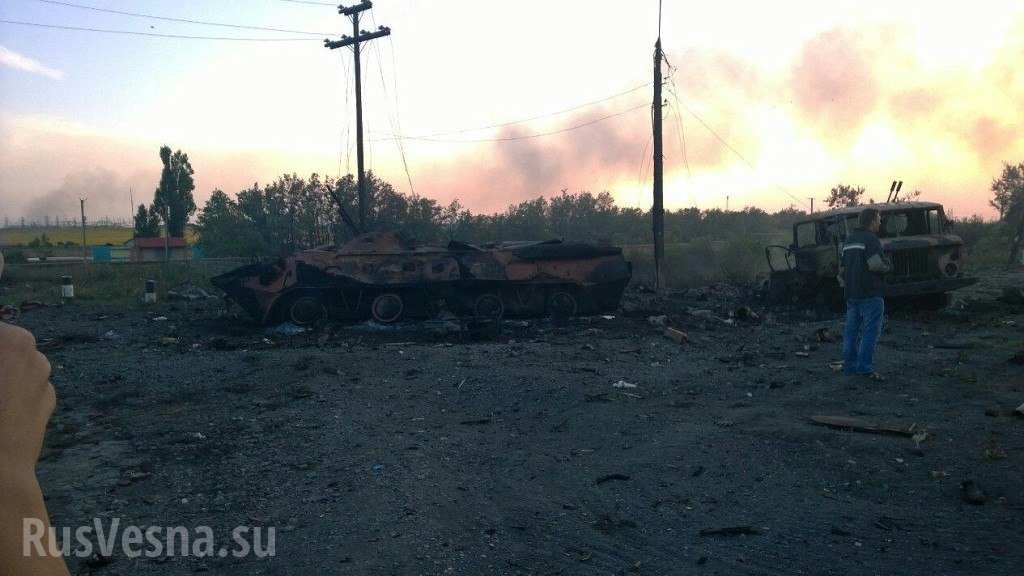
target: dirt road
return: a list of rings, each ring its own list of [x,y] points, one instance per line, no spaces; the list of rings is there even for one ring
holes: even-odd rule
[[[127,558],[117,551],[111,562],[71,560],[75,570],[100,574],[583,574],[1012,574],[1024,563],[1024,419],[1011,413],[1024,399],[1024,367],[1007,361],[1021,349],[1024,309],[997,303],[982,292],[972,304],[942,313],[896,314],[888,323],[877,357],[887,383],[842,378],[827,365],[839,357],[839,321],[809,322],[761,310],[757,320],[729,319],[736,302],[693,290],[673,303],[666,321],[687,332],[690,342],[678,346],[645,317],[583,318],[558,327],[547,322],[508,323],[499,339],[478,342],[414,331],[380,331],[338,327],[286,337],[222,315],[216,302],[164,304],[128,310],[81,304],[28,311],[21,319],[49,349],[59,404],[39,470],[55,525],[73,527],[117,516],[123,525],[210,526],[220,535],[239,525],[276,526],[275,558]],[[807,421],[814,414],[846,415],[927,432],[916,439],[826,428]],[[960,484],[969,479],[984,492],[984,504],[963,500]]]

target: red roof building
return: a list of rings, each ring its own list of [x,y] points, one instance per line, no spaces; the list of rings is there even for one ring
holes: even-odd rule
[[[137,237],[125,242],[125,246],[131,248],[131,262],[158,262],[167,259],[175,261],[190,260],[192,252],[185,238],[177,237],[164,238],[160,237]]]

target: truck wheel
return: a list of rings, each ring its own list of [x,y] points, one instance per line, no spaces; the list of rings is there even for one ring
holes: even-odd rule
[[[385,293],[377,296],[373,301],[371,307],[371,313],[374,320],[381,323],[392,323],[400,319],[404,311],[405,305],[403,299],[398,294],[392,293]]]
[[[475,317],[490,319],[499,320],[503,317],[504,311],[504,303],[498,294],[492,293],[486,293],[477,297],[474,302],[473,312]]]
[[[549,296],[547,304],[548,315],[557,318],[565,318],[573,316],[578,312],[578,305],[576,297],[567,291],[555,291]]]
[[[327,315],[327,311],[321,299],[317,295],[308,294],[306,295],[301,295],[291,300],[286,309],[286,319],[297,325],[306,326],[314,324],[324,319]]]
[[[771,305],[781,305],[789,302],[791,294],[788,286],[783,281],[779,280],[768,279],[763,292],[766,302]]]

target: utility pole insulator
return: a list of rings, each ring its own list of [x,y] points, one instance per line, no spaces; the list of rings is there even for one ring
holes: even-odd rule
[[[373,5],[371,0],[365,0],[359,4],[351,6],[352,7],[339,6],[338,9],[339,14],[350,16],[355,15],[365,10],[372,8]]]

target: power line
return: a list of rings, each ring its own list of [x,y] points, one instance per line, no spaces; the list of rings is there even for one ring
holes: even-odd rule
[[[321,37],[333,35],[328,33],[266,27],[206,21],[183,18],[161,16],[141,13],[110,9],[55,0],[34,0],[42,3],[92,11],[141,18],[201,25],[242,29],[312,35]]]
[[[753,164],[724,138],[715,131],[706,121],[676,95],[674,79],[670,76],[670,81],[672,85],[672,93],[678,105],[685,109],[688,112],[701,124],[722,144],[742,161],[751,171],[756,173],[757,171]],[[774,183],[773,186],[784,193],[797,202],[807,207],[807,203],[793,194],[782,186]]]
[[[482,131],[549,118],[571,112],[611,100],[634,92],[652,85],[649,83],[645,83],[626,90],[603,98],[578,105],[571,108],[561,110],[528,118],[473,128],[466,128],[420,135],[416,136],[406,136],[407,139],[421,139],[472,132]]]
[[[553,131],[526,135],[484,139],[461,139],[457,140],[445,139],[440,139],[425,137],[417,137],[394,135],[384,138],[375,139],[378,141],[383,140],[390,140],[401,137],[410,140],[444,143],[469,143],[514,141],[530,139],[560,134],[582,128],[610,119],[621,116],[644,107],[649,107],[649,104],[644,103],[625,110],[607,115],[576,125]]]
[[[392,49],[392,70],[394,86],[394,95],[395,117],[393,120],[390,112],[386,110],[392,132],[402,133],[398,102],[398,85],[395,70],[394,49],[392,41],[391,47]],[[405,152],[403,139],[400,136],[396,141],[402,163],[407,179],[411,194],[416,195],[407,161]],[[376,60],[381,79],[382,89],[386,99],[388,95],[383,71],[381,51],[378,44],[374,42],[373,46],[377,56]],[[373,25],[377,26],[372,9],[370,15]],[[387,37],[391,42],[391,35]]]
[[[692,178],[692,173],[688,158],[687,146],[686,143],[681,114],[679,113],[678,98],[674,91],[672,91],[673,98],[677,101],[677,106],[672,110],[676,123],[677,131],[677,135],[684,164],[687,171],[688,177]]]
[[[155,33],[135,31],[92,28],[40,23],[14,20],[0,19],[0,24],[6,24],[64,30],[93,32],[113,34],[134,35],[163,38],[184,39],[262,42],[314,41],[319,40],[314,38],[268,38],[234,37],[201,36]]]

